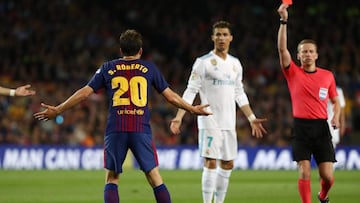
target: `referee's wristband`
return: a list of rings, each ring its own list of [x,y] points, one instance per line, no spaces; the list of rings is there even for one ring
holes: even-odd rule
[[[256,116],[253,114],[251,114],[251,115],[247,117],[248,120],[251,124],[255,119],[256,121]]]
[[[14,95],[15,97],[16,90],[14,89],[10,89],[9,96],[13,97]]]
[[[286,25],[287,23],[287,21],[282,19],[280,19],[280,24],[282,25]]]

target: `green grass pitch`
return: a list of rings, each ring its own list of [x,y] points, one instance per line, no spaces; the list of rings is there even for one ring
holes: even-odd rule
[[[2,170],[0,173],[0,203],[103,203],[104,171],[100,170],[93,171],[75,170]],[[300,202],[297,190],[297,171],[238,170],[234,170],[231,177],[226,203],[295,203]],[[173,203],[198,203],[202,202],[201,193],[201,170],[162,170],[161,173],[168,188],[171,194]],[[143,174],[138,170],[126,169],[122,175],[119,189],[120,193],[121,202],[130,203],[142,203],[155,202],[152,191],[147,183]],[[344,203],[358,203],[360,200],[360,171],[349,171],[337,170],[335,173],[335,183],[330,193],[330,198],[331,202]],[[317,202],[316,195],[319,190],[319,184],[317,171],[312,171],[312,190],[313,202]]]

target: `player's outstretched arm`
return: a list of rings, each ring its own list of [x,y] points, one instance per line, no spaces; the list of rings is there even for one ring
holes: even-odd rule
[[[45,110],[38,112],[34,114],[34,117],[39,120],[46,121],[50,119],[52,119],[63,112],[71,108],[87,98],[93,93],[93,89],[88,86],[86,86],[78,90],[66,100],[62,103],[56,106],[52,106],[47,104],[42,103],[41,105],[45,108]]]
[[[0,93],[1,95],[12,96],[28,96],[35,95],[36,92],[35,91],[30,89],[31,85],[29,84],[25,84],[27,85],[20,86],[15,89],[6,88],[4,87],[0,87]]]
[[[174,105],[179,108],[186,110],[193,114],[197,115],[201,115],[205,116],[213,114],[205,110],[209,106],[208,104],[200,105],[193,106],[188,103],[183,99],[176,93],[169,88],[166,88],[162,93],[162,94],[166,99],[168,102]]]

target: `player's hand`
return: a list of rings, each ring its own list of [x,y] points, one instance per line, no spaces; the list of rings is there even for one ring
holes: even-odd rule
[[[335,117],[331,120],[331,124],[334,129],[336,129],[340,128],[340,123]]]
[[[15,94],[17,96],[28,96],[35,95],[36,92],[34,90],[28,89],[32,86],[29,84],[21,86],[17,88],[16,87]]]
[[[176,135],[179,135],[181,131],[180,132],[180,128],[182,121],[179,119],[174,118],[174,119],[171,120],[170,127],[171,132]]]
[[[279,14],[281,19],[285,21],[289,20],[288,19],[288,13],[287,8],[290,6],[287,4],[281,4],[277,11],[278,11]]]
[[[35,113],[34,116],[37,119],[41,121],[46,121],[52,119],[58,115],[60,114],[60,113],[56,107],[54,106],[49,105],[42,103],[41,102],[41,106],[45,108],[46,109],[40,112]]]
[[[265,128],[263,127],[262,122],[264,122],[268,120],[265,118],[263,119],[261,118],[257,118],[255,119],[250,123],[252,130],[252,136],[255,136],[257,138],[262,138],[264,134],[268,133],[267,132]]]
[[[194,106],[193,111],[191,113],[198,115],[206,116],[211,115],[212,115],[212,113],[205,110],[209,105],[210,104],[205,104],[203,105],[198,105]]]

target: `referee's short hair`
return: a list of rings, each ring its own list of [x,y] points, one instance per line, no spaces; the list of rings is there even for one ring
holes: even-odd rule
[[[297,47],[298,53],[300,50],[300,46],[304,44],[313,44],[315,47],[316,52],[317,50],[317,44],[315,40],[309,39],[302,39],[304,40],[300,41]]]

